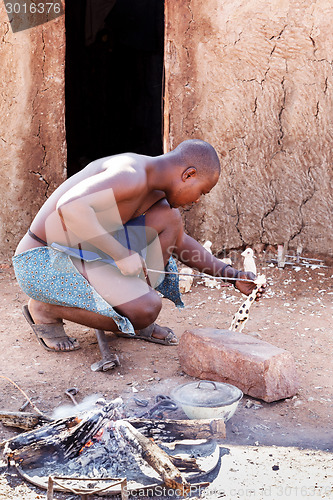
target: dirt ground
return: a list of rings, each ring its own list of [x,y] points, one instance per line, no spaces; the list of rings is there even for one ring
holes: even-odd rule
[[[249,320],[243,331],[290,351],[295,359],[300,380],[299,392],[295,397],[269,404],[244,396],[235,415],[227,424],[227,437],[221,444],[224,451],[220,473],[211,486],[202,493],[200,498],[272,498],[300,498],[310,496],[321,498],[333,498],[333,405],[332,372],[333,324],[332,320],[333,278],[332,262],[326,260],[327,268],[277,269],[266,264],[267,254],[261,254],[257,260],[258,272],[266,274],[269,287],[261,302],[253,306]],[[134,398],[147,399],[152,407],[157,394],[169,394],[173,387],[193,379],[183,373],[178,361],[177,348],[161,346],[145,342],[118,338],[110,335],[110,342],[121,360],[121,368],[105,373],[93,373],[89,365],[101,358],[93,330],[74,324],[65,325],[69,334],[79,339],[82,349],[76,352],[59,354],[47,352],[38,344],[20,312],[27,299],[17,285],[12,268],[8,262],[0,264],[0,291],[2,298],[0,305],[0,360],[1,374],[14,380],[32,399],[39,409],[50,415],[57,406],[72,404],[64,393],[66,389],[74,386],[79,389],[78,402],[93,394],[101,394],[108,400],[121,395],[129,415],[138,415],[143,410],[135,404]],[[228,328],[242,296],[232,287],[208,288],[198,281],[183,298],[186,308],[181,310],[165,299],[159,322],[172,328],[179,337],[188,328],[202,327]],[[45,492],[24,481],[2,461],[0,465],[0,499],[25,499],[32,500],[45,497]],[[24,402],[22,394],[6,380],[0,379],[0,409],[17,411]],[[0,442],[17,434],[17,430],[0,425]],[[71,495],[55,494],[55,498],[78,498]],[[183,416],[179,409],[176,416]]]

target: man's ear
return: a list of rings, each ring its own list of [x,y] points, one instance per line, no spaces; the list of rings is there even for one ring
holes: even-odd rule
[[[197,169],[194,167],[188,167],[182,174],[182,181],[184,182],[189,179],[196,176],[197,174]]]

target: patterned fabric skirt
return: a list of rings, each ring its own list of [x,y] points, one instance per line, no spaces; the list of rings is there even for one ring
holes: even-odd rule
[[[121,315],[97,293],[89,283],[78,271],[72,262],[71,257],[65,253],[50,247],[36,247],[13,257],[13,266],[17,280],[21,288],[29,297],[42,302],[69,307],[77,307],[112,318],[121,332],[135,335],[134,327],[129,319]],[[167,275],[161,284],[155,289],[163,295],[171,300],[179,307],[183,307],[179,289],[178,275]],[[177,271],[177,266],[172,256],[165,269],[169,271]]]

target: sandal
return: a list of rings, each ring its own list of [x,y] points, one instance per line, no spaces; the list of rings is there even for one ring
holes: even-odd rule
[[[67,336],[64,329],[63,322],[59,323],[51,324],[35,324],[31,316],[26,304],[22,309],[23,315],[31,327],[37,338],[39,342],[47,351],[62,352],[68,352],[80,349],[80,345],[76,339]],[[44,340],[45,339],[58,340],[60,344],[60,342],[65,340],[70,342],[74,348],[66,349],[58,349],[48,346]]]
[[[170,346],[175,346],[179,344],[177,337],[171,329],[167,327],[160,327],[165,329],[169,333],[164,339],[160,339],[153,337],[153,333],[156,325],[157,324],[153,323],[145,328],[137,331],[139,332],[135,336],[128,334],[120,332],[115,332],[115,335],[119,337],[135,339],[143,340],[159,344]],[[173,341],[177,339],[177,342]]]

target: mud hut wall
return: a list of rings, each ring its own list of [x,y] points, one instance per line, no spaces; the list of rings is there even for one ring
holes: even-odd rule
[[[217,150],[221,160],[222,174],[217,186],[199,205],[183,214],[187,231],[200,241],[212,240],[214,252],[256,243],[275,244],[290,241],[291,248],[301,244],[309,250],[332,254],[332,192],[333,76],[332,72],[333,52],[333,7],[330,0],[291,2],[287,0],[224,0],[187,0],[180,2],[166,0],[165,71],[165,119],[164,146],[167,151],[186,138],[199,138],[210,142]]]
[[[0,130],[1,177],[0,190],[0,254],[7,257],[11,256],[19,240],[27,230],[34,216],[47,197],[66,177],[66,150],[64,114],[65,110],[64,95],[65,33],[63,16],[43,25],[13,33],[9,24],[3,2],[0,2],[0,51],[1,71]]]

